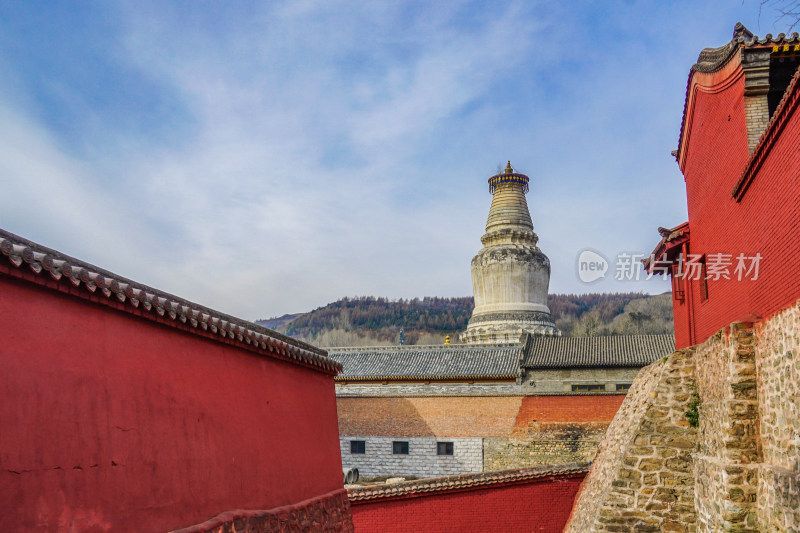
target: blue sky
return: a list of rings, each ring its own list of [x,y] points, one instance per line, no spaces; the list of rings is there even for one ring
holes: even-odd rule
[[[490,202],[487,179],[508,161],[532,178],[528,200],[541,248],[552,259],[551,292],[665,291],[668,285],[657,281],[580,283],[574,267],[578,253],[589,246],[614,260],[619,252],[649,253],[658,240],[656,228],[686,221],[685,184],[670,151],[676,148],[688,73],[702,48],[728,43],[737,20],[759,35],[786,30],[768,5],[759,15],[760,1],[612,2],[372,2],[303,0],[290,2],[6,2],[0,10],[0,227],[139,281],[249,320],[308,310],[345,296],[462,296],[472,294],[468,262],[479,249]]]

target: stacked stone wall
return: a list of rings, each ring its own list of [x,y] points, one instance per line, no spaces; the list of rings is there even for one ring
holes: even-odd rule
[[[567,531],[690,531],[783,532],[800,531],[800,324],[800,306],[796,305],[757,325],[737,323],[694,348],[680,351],[642,370],[601,444],[591,472],[584,484]],[[696,409],[699,429],[690,428],[688,413]]]
[[[796,306],[781,313],[757,329],[756,359],[758,379],[759,431],[763,461],[759,474],[756,505],[759,522],[765,531],[800,531],[800,307]]]
[[[640,372],[601,444],[591,472],[584,485],[566,531],[580,533],[590,531],[687,532],[696,531],[691,452],[696,444],[696,432],[684,416],[690,405],[694,388],[694,368],[691,350],[682,350],[669,356],[666,361],[658,361]]]
[[[744,531],[759,531],[755,507],[759,462],[758,435],[758,416],[754,338],[752,326],[745,324],[734,324],[729,334],[719,333],[698,347],[695,355],[699,398],[699,419],[698,452],[695,457],[694,474],[696,481],[696,507],[700,529],[704,531],[729,530]]]
[[[594,458],[598,444],[608,426],[607,423],[535,423],[524,429],[516,429],[509,438],[484,438],[484,470],[489,471],[550,465],[556,465],[590,461]]]

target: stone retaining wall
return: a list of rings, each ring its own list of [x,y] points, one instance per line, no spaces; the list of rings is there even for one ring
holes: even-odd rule
[[[800,307],[796,306],[781,313],[757,328],[756,367],[758,378],[759,432],[763,461],[759,475],[756,504],[759,521],[766,531],[779,531],[800,530]]]
[[[734,531],[739,533],[800,531],[800,340],[800,306],[796,305],[757,325],[737,323],[694,348],[682,350],[642,370],[599,447],[595,463],[584,484],[566,531],[577,532],[602,531]],[[696,405],[699,429],[691,428],[687,414]]]
[[[654,363],[640,372],[601,444],[593,468],[583,487],[566,532],[581,533],[589,531],[686,532],[695,531],[694,492],[691,470],[692,465],[690,453],[696,442],[696,430],[690,426],[685,417],[694,386],[692,350],[682,350],[669,356],[667,360]]]
[[[694,471],[697,488],[696,507],[700,529],[704,531],[728,530],[743,531],[758,531],[755,507],[759,460],[758,440],[758,410],[756,388],[754,339],[752,326],[745,324],[734,324],[729,335],[719,333],[698,347],[695,356],[700,404],[698,451],[695,458]]]
[[[608,426],[606,423],[534,423],[524,429],[516,429],[509,438],[484,438],[484,470],[489,471],[591,461],[595,455],[598,444]]]

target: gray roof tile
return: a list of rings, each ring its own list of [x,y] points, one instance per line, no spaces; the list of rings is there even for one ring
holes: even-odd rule
[[[500,345],[460,345],[404,346],[350,348],[330,348],[327,353],[331,359],[341,364],[343,369],[336,380],[418,379],[483,378],[516,378],[520,373],[520,364],[523,356],[521,344],[502,344]]]
[[[424,493],[430,493],[479,489],[484,487],[538,480],[551,480],[555,481],[581,474],[588,473],[591,463],[568,463],[568,464],[516,469],[472,474],[465,474],[436,478],[406,481],[392,484],[372,485],[347,489],[348,497],[351,502],[357,503],[362,501],[386,498],[394,498],[415,496]]]
[[[675,351],[674,335],[670,334],[655,335],[609,336],[587,337],[537,337],[531,336],[527,339],[523,367],[528,368],[633,367],[645,366]]]

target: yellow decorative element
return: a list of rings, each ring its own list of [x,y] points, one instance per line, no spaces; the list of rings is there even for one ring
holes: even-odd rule
[[[793,51],[797,52],[800,51],[800,45],[794,45],[793,50]]]
[[[451,335],[447,335],[445,339],[445,344],[449,344],[451,343],[450,336]]]
[[[774,46],[773,45],[772,52],[775,53],[776,53],[780,51],[780,46],[776,46],[778,45]]]
[[[784,45],[783,50],[784,52],[788,52],[790,50],[790,46],[788,45]]]
[[[504,172],[508,174],[513,173],[513,169],[510,164],[510,160],[508,160],[507,166]]]

